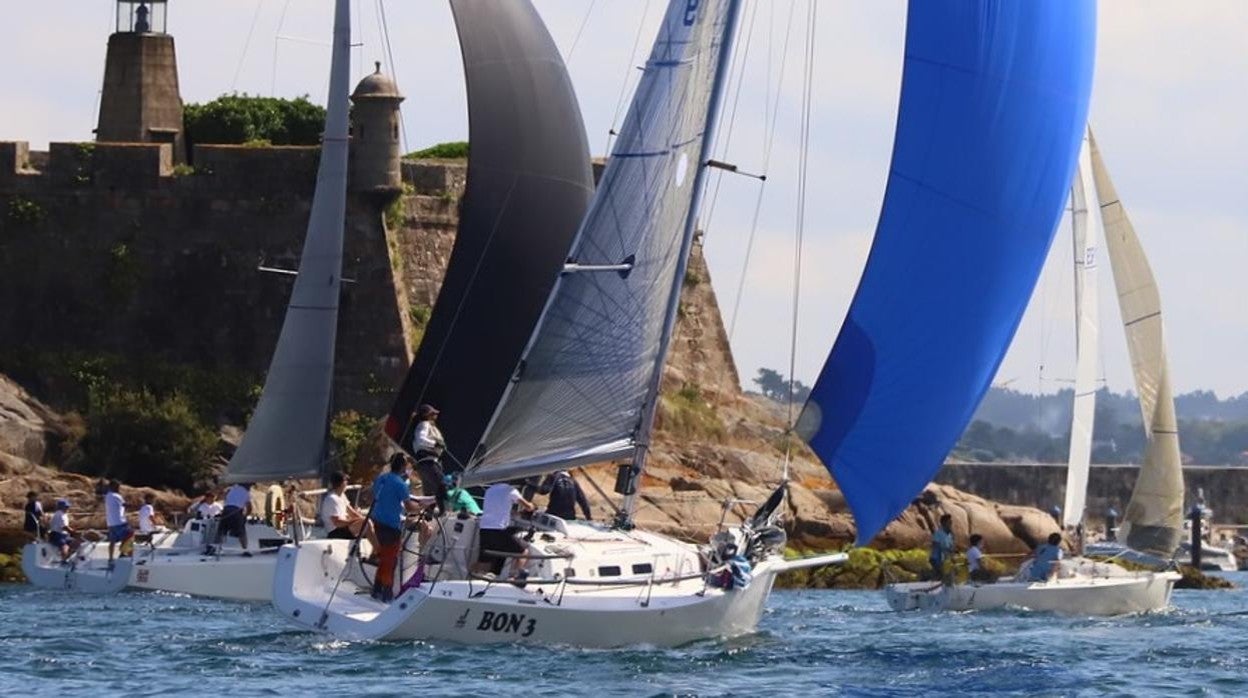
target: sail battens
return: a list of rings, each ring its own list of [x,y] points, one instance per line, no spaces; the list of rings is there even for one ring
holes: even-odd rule
[[[1124,327],[1130,327],[1132,326],[1150,319],[1159,318],[1161,314],[1160,310],[1134,319],[1124,322]]]
[[[968,422],[989,385],[1022,316],[1064,208],[1087,114],[1095,41],[1094,3],[1026,3],[980,0],[970,3],[909,3],[901,97],[892,162],[875,239],[859,286],[831,353],[796,426],[830,470],[855,516],[859,544],[865,544],[928,484]]]
[[[231,458],[224,479],[228,482],[251,482],[318,475],[324,464],[331,400],[346,207],[348,136],[350,21],[349,0],[336,0],[325,130],[309,222],[287,310],[259,400],[240,445]]]
[[[557,469],[560,453],[596,453],[606,444],[627,444],[633,448],[653,401],[692,234],[692,221],[708,148],[707,139],[720,95],[719,80],[740,5],[739,0],[670,1],[655,43],[593,201],[567,259],[634,259],[627,274],[563,274],[558,279],[524,354],[524,372],[505,394],[469,470],[479,480],[516,472],[517,464],[543,463]]]
[[[467,182],[460,223],[441,289],[406,379],[395,400],[386,427],[387,434],[409,450],[413,409],[420,403],[431,403],[441,410],[439,421],[451,457],[466,463],[486,431],[498,403],[517,372],[519,362],[555,281],[567,260],[569,248],[595,190],[588,144],[577,100],[558,48],[529,0],[451,0],[463,58],[468,101],[470,151]],[[622,260],[628,255],[613,255],[592,258]]]

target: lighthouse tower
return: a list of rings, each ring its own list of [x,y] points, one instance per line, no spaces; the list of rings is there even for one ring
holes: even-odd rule
[[[186,156],[183,132],[183,104],[180,96],[174,40],[167,32],[167,0],[116,0],[116,30],[109,38],[96,136],[98,142],[149,143],[171,143],[175,162],[185,162]]]

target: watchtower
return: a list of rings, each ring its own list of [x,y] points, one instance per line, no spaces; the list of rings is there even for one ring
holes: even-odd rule
[[[401,192],[400,143],[400,103],[404,100],[393,80],[381,72],[381,64],[377,61],[375,71],[359,82],[351,97],[354,104],[351,150],[351,185],[354,190],[392,196]]]
[[[131,143],[168,143],[172,145],[175,162],[186,162],[183,128],[183,106],[180,96],[174,40],[167,32],[167,0],[114,0],[116,5],[116,29],[109,39],[96,135],[96,141]]]

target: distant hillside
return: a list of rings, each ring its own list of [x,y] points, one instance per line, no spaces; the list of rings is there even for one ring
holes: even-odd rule
[[[986,394],[973,419],[1020,431],[1033,430],[1056,436],[1064,435],[1069,429],[1074,390],[1066,389],[1050,395],[1035,395],[994,387]],[[1211,391],[1196,391],[1176,396],[1176,409],[1180,420],[1190,422],[1205,421],[1248,422],[1248,392],[1222,401]],[[1111,423],[1138,427],[1141,422],[1137,397],[1132,392],[1116,393],[1102,389],[1097,396],[1097,421],[1107,417]]]

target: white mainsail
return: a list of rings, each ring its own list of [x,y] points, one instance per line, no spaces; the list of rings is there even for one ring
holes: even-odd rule
[[[349,0],[336,0],[327,116],[313,202],[299,267],[282,328],[259,401],[241,444],[229,462],[226,482],[250,482],[316,475],[321,471],[330,411],[345,219],[348,158],[348,134],[350,22]]]
[[[1170,556],[1177,547],[1182,534],[1184,488],[1177,423],[1164,346],[1164,334],[1159,293],[1156,282],[1139,240],[1126,214],[1089,129],[1091,164],[1104,224],[1106,245],[1111,263],[1147,439],[1146,451],[1131,498],[1124,513],[1127,545],[1134,549]]]
[[[596,195],[569,253],[569,263],[554,289],[517,370],[465,475],[466,483],[486,482],[547,472],[576,463],[599,462],[632,455],[647,436],[693,234],[693,226],[706,168],[705,164],[722,95],[741,0],[671,1]]]
[[[1077,527],[1084,519],[1096,403],[1096,375],[1099,341],[1098,333],[1097,248],[1101,235],[1101,217],[1094,212],[1089,216],[1088,201],[1097,201],[1095,184],[1092,175],[1089,135],[1086,130],[1071,190],[1072,229],[1074,241],[1076,329],[1076,366],[1067,477],[1062,523],[1067,527]]]

